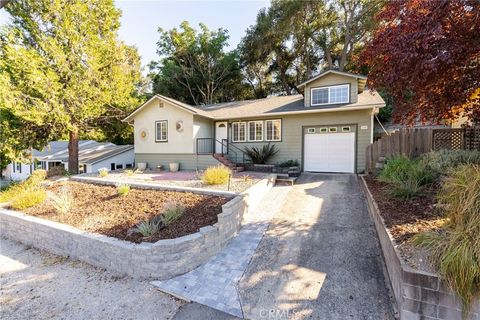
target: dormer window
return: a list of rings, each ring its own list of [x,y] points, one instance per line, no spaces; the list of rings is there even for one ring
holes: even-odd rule
[[[350,87],[350,84],[341,85],[325,87],[311,88],[311,106],[324,105],[330,104],[349,103],[349,97]]]

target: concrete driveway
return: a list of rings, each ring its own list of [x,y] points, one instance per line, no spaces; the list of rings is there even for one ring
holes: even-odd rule
[[[393,319],[392,303],[385,283],[383,269],[383,260],[376,235],[355,175],[329,175],[308,173],[301,176],[288,195],[285,205],[274,217],[239,284],[240,299],[245,318],[258,319]]]

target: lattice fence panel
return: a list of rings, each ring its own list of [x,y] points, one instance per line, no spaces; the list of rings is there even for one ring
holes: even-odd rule
[[[473,127],[465,129],[465,148],[471,150],[480,150],[480,126],[476,126],[478,127]]]
[[[436,150],[446,149],[453,150],[459,150],[464,149],[465,145],[465,131],[462,129],[448,129],[446,130],[438,129],[433,131],[433,149]]]

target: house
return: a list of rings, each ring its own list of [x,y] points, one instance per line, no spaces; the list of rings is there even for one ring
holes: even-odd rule
[[[79,143],[79,169],[80,173],[86,173],[95,172],[100,168],[104,167],[110,170],[114,170],[134,167],[134,154],[132,145],[117,145],[108,142],[102,143],[91,140],[81,140]],[[4,171],[4,175],[7,179],[16,180],[23,180],[29,177],[34,170],[43,169],[48,170],[57,166],[61,166],[68,171],[68,141],[52,141],[41,151],[33,149],[31,153],[32,160],[29,163],[15,162],[10,163]]]
[[[134,147],[136,164],[144,162],[151,168],[161,165],[166,166],[172,162],[177,162],[183,170],[201,169],[219,163],[217,154],[226,154],[231,161],[241,163],[245,161],[245,147],[261,146],[267,143],[274,144],[279,151],[270,162],[277,163],[289,160],[298,160],[303,171],[353,173],[365,171],[365,147],[373,141],[373,124],[374,116],[385,103],[378,93],[367,89],[365,76],[332,70],[328,70],[298,85],[303,94],[288,96],[279,96],[255,100],[240,101],[200,106],[191,106],[168,97],[157,95],[148,100],[123,120],[134,125]]]

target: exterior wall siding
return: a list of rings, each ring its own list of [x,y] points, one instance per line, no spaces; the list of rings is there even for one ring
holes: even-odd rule
[[[304,94],[305,98],[305,106],[310,108],[310,92],[311,88],[319,87],[336,85],[345,84],[350,84],[350,103],[356,103],[358,99],[358,84],[356,78],[338,74],[330,73],[306,85]]]
[[[365,149],[371,140],[371,115],[374,110],[365,109],[356,111],[347,111],[327,112],[315,114],[292,115],[280,117],[273,117],[254,119],[248,119],[244,121],[255,120],[282,119],[282,140],[277,142],[271,142],[271,144],[275,144],[279,151],[270,162],[273,163],[278,163],[289,160],[297,160],[302,164],[303,152],[303,127],[313,126],[336,125],[351,125],[353,130],[357,127],[356,138],[356,171],[359,173],[365,170]],[[248,147],[260,147],[269,142],[245,142],[235,143],[231,142],[232,133],[229,125],[229,143],[241,149]]]
[[[193,132],[193,137],[194,149],[196,153],[196,139],[201,138],[213,138],[214,136],[214,124],[213,120],[202,117],[197,116],[193,116],[193,127],[194,125]]]
[[[127,164],[131,164],[133,168],[133,166],[135,157],[133,149],[127,151],[104,160],[87,166],[87,172],[96,172],[101,168],[107,168],[109,171],[111,168],[111,163],[115,163],[117,165],[122,165],[123,169],[125,169]]]
[[[169,163],[178,162],[180,165],[180,170],[189,170],[204,169],[210,166],[213,166],[221,164],[211,155],[182,154],[169,154],[147,153],[135,153],[135,163],[137,164],[143,162],[147,163],[147,168],[154,169],[159,165],[163,165],[164,169],[168,171]]]

